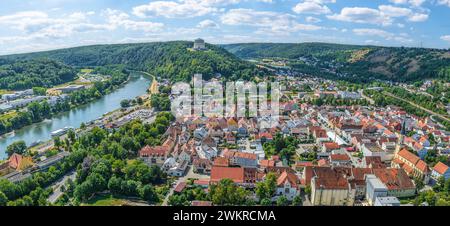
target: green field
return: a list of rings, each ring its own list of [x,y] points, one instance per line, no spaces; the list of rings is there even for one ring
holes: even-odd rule
[[[121,206],[126,204],[127,202],[127,200],[122,199],[113,197],[112,195],[96,195],[95,197],[91,198],[88,202],[83,204],[83,205],[90,206]]]

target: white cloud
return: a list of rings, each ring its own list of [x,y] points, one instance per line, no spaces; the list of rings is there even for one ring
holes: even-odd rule
[[[311,1],[307,1],[299,3],[292,9],[295,13],[300,14],[313,14],[318,15],[323,14],[327,14],[331,13],[331,11],[326,5],[322,5],[319,1],[313,1],[309,0]]]
[[[440,5],[445,5],[449,7],[450,7],[450,0],[438,0],[438,2],[436,2]]]
[[[363,23],[378,24],[387,25],[392,23],[392,19],[389,17],[382,16],[379,10],[374,9],[370,8],[360,7],[346,7],[341,10],[340,14],[337,14],[326,16],[330,19],[334,20],[350,22],[359,23]]]
[[[215,22],[211,20],[207,19],[208,20],[204,20],[200,22],[197,26],[199,28],[219,28],[219,25]]]
[[[280,13],[269,11],[258,11],[251,9],[233,9],[221,16],[221,23],[228,25],[242,25],[258,27],[259,28],[256,32],[259,34],[275,34],[286,35],[293,32],[319,30],[323,28],[315,25],[307,24],[302,24],[295,21],[295,16],[288,14]]]
[[[404,18],[408,21],[413,22],[422,22],[428,19],[428,14],[423,13],[415,12],[408,8],[405,8],[388,5],[381,5],[376,9],[364,7],[347,7],[343,8],[339,14],[336,14],[327,16],[329,19],[357,23],[363,23],[380,25],[387,26],[392,25],[396,17],[397,18]]]
[[[364,29],[353,29],[353,33],[359,36],[377,36],[389,41],[394,41],[402,43],[409,43],[413,42],[413,40],[409,38],[407,34],[403,33],[398,35],[384,30],[378,29],[362,28]]]
[[[450,35],[443,35],[445,36],[441,36],[440,39],[444,41],[446,41],[450,43]]]
[[[139,17],[144,18],[155,16],[160,16],[168,18],[188,18],[202,16],[224,10],[218,7],[238,3],[242,0],[180,0],[178,1],[153,1],[147,4],[134,7],[133,10],[133,14]],[[262,2],[273,2],[270,0],[262,0]]]
[[[139,17],[144,18],[155,16],[162,16],[167,18],[171,18],[184,17],[184,18],[191,17],[202,16],[212,12],[216,12],[218,8],[214,8],[207,6],[199,4],[189,4],[181,2],[180,3],[176,2],[168,1],[155,1],[145,5],[138,6],[133,8],[133,14]]]
[[[426,0],[388,0],[391,2],[395,4],[403,5],[407,4],[417,7],[421,6]]]
[[[316,23],[321,22],[321,19],[315,17],[309,16],[305,18],[305,20],[310,23]]]
[[[102,13],[106,16],[108,24],[109,29],[114,30],[112,29],[117,29],[118,27],[122,27],[128,30],[137,31],[150,32],[154,32],[161,31],[164,26],[164,24],[162,23],[158,23],[146,21],[137,21],[131,20],[129,15],[121,11],[117,10],[109,9],[107,9]]]

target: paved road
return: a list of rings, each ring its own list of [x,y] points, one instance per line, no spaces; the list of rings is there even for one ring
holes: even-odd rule
[[[193,167],[189,165],[189,169],[185,176],[179,178],[175,181],[175,185],[171,187],[162,204],[162,206],[167,206],[168,204],[169,197],[173,194],[174,190],[174,189],[178,183],[187,181],[187,180],[191,178],[196,179],[209,179],[210,177],[209,175],[197,174],[193,172]]]
[[[62,185],[64,185],[67,180],[70,179],[75,180],[76,176],[76,171],[73,171],[71,172],[63,177],[63,178],[56,182],[51,186],[53,190],[53,193],[48,197],[47,201],[51,203],[54,203],[63,193],[60,189]]]
[[[393,94],[386,91],[383,91],[383,93],[389,96],[394,98],[408,103],[413,106],[418,108],[432,115],[434,115],[441,118],[442,119],[447,121],[450,122],[450,118],[449,118],[446,116],[432,111],[416,104],[410,101],[400,97],[398,97]]]
[[[362,97],[369,101],[369,103],[373,105],[374,103],[375,105],[375,101],[371,98],[367,96],[362,92],[365,90],[358,90],[359,94],[360,92],[361,97]]]

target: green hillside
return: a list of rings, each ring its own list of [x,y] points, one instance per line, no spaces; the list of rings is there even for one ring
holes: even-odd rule
[[[17,61],[13,63],[8,63],[4,62],[4,64],[0,66],[0,89],[20,90],[27,89],[38,86],[41,87],[50,87],[74,80],[77,71],[71,67],[54,60],[42,59],[33,60]]]
[[[301,43],[297,44],[285,43],[251,43],[247,44],[237,44],[223,45],[224,48],[239,57],[247,59],[264,58],[282,58],[289,59],[292,67],[295,68],[301,72],[310,73],[327,77],[344,78],[355,80],[364,81],[376,79],[404,82],[408,82],[433,78],[450,78],[448,73],[442,73],[446,68],[450,66],[450,51],[437,49],[368,46],[346,45],[319,43]]]
[[[132,44],[100,45],[80,47],[50,51],[33,53],[4,56],[0,57],[0,62],[5,61],[26,60],[38,58],[48,58],[61,61],[68,65],[84,67],[93,66],[118,65],[124,65],[127,69],[138,70],[143,70],[161,77],[169,78],[177,81],[188,80],[196,73],[202,73],[205,78],[211,78],[219,73],[223,76],[232,79],[242,78],[249,79],[255,75],[259,75],[263,73],[252,64],[241,60],[221,47],[207,44],[208,51],[194,51],[189,48],[193,46],[193,42],[178,41],[174,42],[163,42]]]

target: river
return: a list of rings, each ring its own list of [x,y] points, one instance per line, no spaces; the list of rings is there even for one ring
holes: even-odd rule
[[[120,101],[124,99],[130,99],[145,94],[150,85],[150,78],[135,74],[133,74],[128,82],[121,87],[97,100],[85,105],[73,109],[67,112],[61,113],[49,120],[27,126],[15,131],[15,135],[8,135],[0,137],[0,159],[6,158],[6,154],[5,151],[8,145],[16,141],[23,140],[29,145],[37,140],[46,141],[51,139],[51,132],[63,128],[67,126],[77,128],[84,122],[88,122],[96,119],[102,116],[103,114],[120,108]]]

